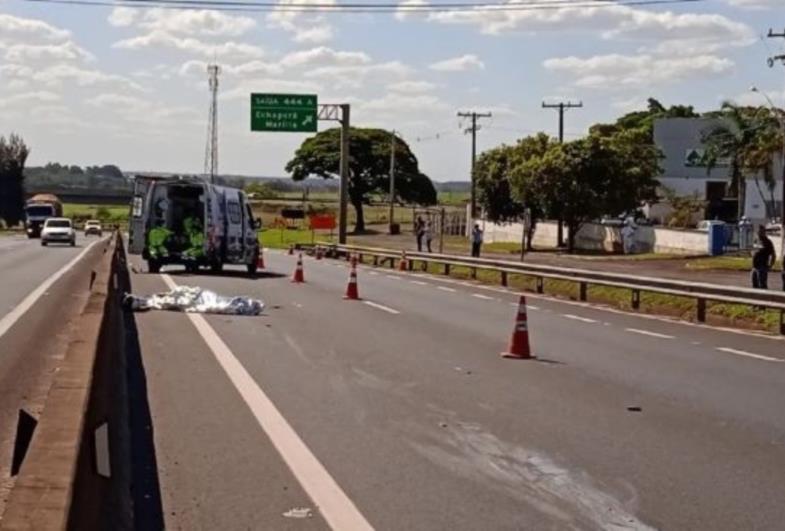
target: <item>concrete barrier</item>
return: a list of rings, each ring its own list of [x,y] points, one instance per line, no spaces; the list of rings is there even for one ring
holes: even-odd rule
[[[130,492],[130,446],[125,358],[123,354],[125,342],[124,322],[121,298],[129,280],[121,236],[117,234],[110,241],[98,266],[84,282],[91,282],[90,294],[73,333],[64,359],[54,379],[29,450],[10,495],[0,527],[3,531],[35,530],[40,531],[71,529],[131,529],[133,525]]]

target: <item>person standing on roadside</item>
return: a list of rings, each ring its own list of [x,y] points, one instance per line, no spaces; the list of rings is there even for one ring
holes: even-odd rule
[[[431,221],[430,220],[425,223],[424,236],[428,253],[432,253],[432,242],[433,234]]]
[[[424,222],[421,216],[417,216],[414,225],[414,230],[416,238],[418,252],[422,252],[422,241],[425,229]]]
[[[758,234],[760,246],[755,252],[753,256],[753,267],[751,275],[752,284],[753,288],[764,289],[768,289],[767,279],[769,271],[775,263],[776,256],[773,244],[766,234],[765,226],[761,225],[758,229]]]
[[[480,229],[479,224],[475,224],[471,234],[472,246],[472,257],[480,257],[481,248],[483,241],[483,231]]]

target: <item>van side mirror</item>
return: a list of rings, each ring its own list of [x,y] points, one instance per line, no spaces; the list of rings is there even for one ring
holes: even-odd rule
[[[262,227],[262,222],[261,218],[258,218],[254,220],[254,227],[256,230],[260,230]]]

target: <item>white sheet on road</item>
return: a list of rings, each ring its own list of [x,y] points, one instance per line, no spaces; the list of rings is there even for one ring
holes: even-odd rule
[[[125,295],[124,302],[130,309],[138,311],[159,310],[181,311],[191,313],[206,313],[240,315],[259,315],[264,310],[264,303],[260,300],[242,296],[227,297],[199,287],[185,286],[178,286],[167,292],[158,293],[148,296],[137,296],[130,294]]]

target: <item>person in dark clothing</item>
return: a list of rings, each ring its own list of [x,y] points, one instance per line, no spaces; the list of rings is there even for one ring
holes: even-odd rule
[[[769,270],[773,267],[776,258],[775,251],[772,241],[768,237],[764,226],[760,226],[758,230],[758,234],[760,246],[753,255],[753,268],[751,273],[751,277],[753,288],[764,289],[768,289],[767,279]]]
[[[422,252],[422,242],[425,231],[425,224],[422,218],[418,215],[414,223],[414,231],[416,236],[417,248],[418,252]]]
[[[472,257],[480,257],[481,248],[483,241],[483,231],[480,229],[479,224],[475,224],[471,234],[472,248]]]

